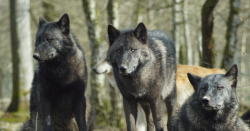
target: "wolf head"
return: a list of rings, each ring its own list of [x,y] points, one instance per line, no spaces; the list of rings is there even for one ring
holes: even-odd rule
[[[215,74],[207,76],[204,78],[199,77],[194,75],[190,73],[188,73],[188,77],[190,82],[193,86],[195,90],[195,94],[194,95],[196,96],[195,100],[197,105],[202,106],[202,108],[208,111],[216,111],[221,110],[228,106],[233,105],[233,103],[237,101],[236,94],[237,77],[238,71],[237,66],[236,64],[231,67],[231,68],[225,75],[223,74]]]
[[[45,61],[52,60],[58,57],[60,55],[58,54],[63,54],[62,51],[66,51],[69,50],[71,45],[65,44],[70,42],[64,42],[68,40],[67,39],[65,40],[70,33],[70,23],[69,19],[68,14],[64,14],[58,22],[48,22],[42,17],[39,18],[39,28],[36,35],[35,51],[33,55],[34,58],[39,61]]]
[[[148,59],[149,59],[149,51],[147,47],[147,30],[144,24],[143,23],[139,23],[137,27],[135,29],[125,30],[120,31],[111,25],[108,26],[108,33],[110,45],[109,46],[108,57],[107,55],[108,61],[113,67],[114,68],[118,70],[120,74],[125,75],[127,75],[133,73],[137,68],[137,67]]]
[[[112,69],[111,65],[107,62],[107,53],[108,49],[102,44],[101,45],[101,52],[98,58],[97,64],[92,68],[95,73],[100,74],[109,73]]]

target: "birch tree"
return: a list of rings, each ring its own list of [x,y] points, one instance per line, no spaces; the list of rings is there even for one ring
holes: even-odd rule
[[[18,109],[20,97],[30,90],[33,76],[32,50],[31,39],[30,21],[29,4],[30,0],[11,0],[10,3],[10,14],[11,18],[10,22],[11,34],[11,41],[12,67],[13,71],[12,75],[13,83],[13,87],[12,100],[10,105],[7,111],[12,112],[17,111]]]
[[[120,93],[118,89],[110,84],[109,85],[110,89],[111,113],[111,126],[114,126],[119,127],[123,125],[122,122],[122,121],[126,121],[125,120],[123,116],[123,107],[121,106],[122,104],[122,98]],[[108,0],[107,10],[108,16],[108,23],[114,25],[114,27],[119,28],[119,0]]]
[[[177,63],[181,62],[179,61],[180,55],[180,35],[181,31],[180,27],[181,19],[181,0],[173,0],[173,12],[172,10],[173,16],[173,40],[175,44],[176,52],[176,57]]]
[[[96,1],[94,0],[82,0],[83,10],[85,15],[85,19],[87,24],[88,30],[88,35],[90,44],[91,52],[91,62],[90,67],[95,67],[93,66],[97,64],[97,61],[100,51],[101,31],[100,24],[98,21],[98,14],[96,6]],[[105,77],[102,73],[102,75],[98,75],[91,70],[89,79],[91,91],[91,94],[93,102],[96,112],[97,116],[103,116],[103,118],[101,117],[97,117],[101,119],[96,119],[97,121],[100,120],[106,119],[107,110],[104,109],[107,109],[103,107],[105,106],[104,104],[109,102],[105,102],[106,98],[105,95],[106,97],[105,91],[106,93],[105,82]]]
[[[223,57],[222,61],[221,68],[228,70],[234,63],[234,55],[236,51],[237,40],[238,40],[237,34],[238,26],[239,26],[241,22],[239,17],[240,7],[240,0],[230,0],[230,9],[229,16],[227,22],[226,40],[226,45],[223,53]]]
[[[192,48],[193,48],[191,43],[190,40],[190,33],[188,21],[188,10],[187,8],[188,4],[188,0],[184,0],[183,7],[183,13],[184,29],[184,38],[185,42],[184,42],[187,46],[187,64],[189,65],[193,65],[193,52]]]
[[[215,58],[214,50],[214,46],[213,29],[213,12],[216,6],[219,1],[220,0],[206,0],[202,8],[202,15],[201,13],[202,21],[202,54],[201,65],[204,67],[212,68],[214,65],[214,56]]]

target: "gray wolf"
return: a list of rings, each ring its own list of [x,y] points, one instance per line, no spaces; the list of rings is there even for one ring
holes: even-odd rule
[[[87,85],[87,71],[85,58],[83,50],[78,44],[76,39],[70,31],[70,23],[68,14],[64,14],[58,22],[48,22],[42,17],[39,18],[39,28],[36,35],[35,51],[33,56],[38,62],[35,72],[31,90],[30,103],[30,120],[25,123],[21,130],[22,131],[44,131],[84,131],[93,130],[95,114],[90,98],[84,96]]]
[[[178,117],[174,123],[173,128],[174,131],[250,131],[249,127],[243,122],[241,118],[238,117],[239,104],[236,92],[237,85],[237,81],[238,71],[236,63],[225,74],[215,74],[209,75],[204,78],[188,73],[188,77],[190,82],[195,90],[195,92],[182,107],[178,115]]]
[[[189,81],[188,76],[187,78],[187,73],[191,73],[195,75],[202,76],[200,77],[205,77],[205,76],[217,73],[218,74],[225,74],[225,70],[217,68],[206,68],[198,66],[185,65],[177,64],[176,82],[177,92],[177,99],[176,103],[177,107],[178,108],[182,106],[186,100],[188,98],[194,93],[194,89],[190,82]]]
[[[118,90],[118,89],[113,73],[112,66],[106,61],[107,59],[107,55],[108,47],[102,44],[101,45],[101,52],[98,57],[97,64],[92,68],[95,73],[100,74],[105,74],[107,79],[108,79],[109,83]],[[143,110],[139,104],[137,104],[137,114],[136,127],[137,131],[146,131],[146,118]],[[122,99],[120,99],[116,101],[122,102]]]
[[[177,107],[181,107],[189,96],[190,97],[194,92],[194,91],[193,87],[189,81],[187,74],[189,72],[195,75],[202,76],[200,77],[205,77],[205,76],[217,73],[218,74],[225,74],[225,70],[224,70],[217,68],[213,68],[211,69],[198,66],[185,65],[177,64],[176,81],[177,94],[177,98],[176,103]],[[94,71],[98,74],[106,74],[106,76],[108,80],[112,85],[118,89],[115,79],[113,74],[112,67],[107,61],[107,55],[108,47],[107,47],[103,45],[101,47],[101,52],[98,58],[98,62],[97,63],[93,68]],[[137,114],[136,129],[139,131],[145,131],[146,127],[147,123],[146,125],[145,115],[139,103],[137,109]]]
[[[163,131],[163,122],[162,118],[164,113],[163,109],[164,101],[166,105],[168,113],[168,121],[167,126],[168,130],[171,130],[171,117],[172,117],[176,99],[176,60],[174,43],[169,35],[162,31],[156,30],[149,31],[143,23],[139,23],[135,29],[119,30],[111,25],[108,26],[109,46],[107,54],[107,60],[112,67],[115,79],[118,87],[122,95],[127,127],[127,131],[134,131],[137,114],[137,103],[139,103],[145,112],[147,121],[147,130],[153,130],[155,126],[156,131]]]

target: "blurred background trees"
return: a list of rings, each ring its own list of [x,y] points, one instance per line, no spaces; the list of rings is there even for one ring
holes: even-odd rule
[[[0,42],[0,116],[8,107],[12,108],[11,100],[21,101],[15,97],[25,98],[24,96],[30,88],[34,67],[37,62],[32,58],[39,16],[43,16],[48,21],[54,21],[59,19],[63,13],[68,13],[70,18],[71,28],[85,52],[89,75],[89,80],[87,94],[92,96],[97,114],[97,128],[108,125],[113,127],[122,128],[126,124],[118,121],[124,119],[123,113],[116,114],[115,111],[123,109],[118,108],[120,94],[114,87],[110,87],[104,75],[97,75],[92,72],[92,67],[96,64],[98,56],[100,52],[100,43],[108,46],[107,28],[108,24],[112,24],[119,29],[134,28],[140,22],[144,22],[148,30],[152,30],[156,29],[164,31],[171,35],[176,45],[178,64],[198,65],[206,67],[213,67],[227,69],[234,63],[238,64],[239,72],[238,92],[242,109],[245,107],[249,109],[250,97],[249,93],[250,79],[249,73],[250,67],[250,45],[248,41],[250,40],[250,18],[250,4],[249,0],[208,0],[204,1],[198,0],[128,0],[124,1],[120,0],[63,0],[30,0],[30,4],[21,2],[22,0],[10,1],[0,0],[0,9],[1,13],[0,20]],[[21,79],[27,79],[26,83]],[[14,1],[17,6],[12,5]],[[19,106],[16,101],[14,105]],[[20,65],[23,61],[24,65]],[[28,2],[29,0],[22,1]],[[10,111],[16,111],[17,109]],[[19,91],[14,90],[19,89]]]

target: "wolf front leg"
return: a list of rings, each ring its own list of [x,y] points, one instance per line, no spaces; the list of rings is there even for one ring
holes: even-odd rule
[[[155,126],[155,130],[158,131],[162,131],[164,130],[163,125],[163,108],[164,102],[162,98],[163,97],[159,97],[159,99],[155,100],[150,102],[150,106],[152,113],[153,118]]]
[[[87,131],[86,122],[86,117],[85,119],[86,115],[85,116],[86,112],[86,100],[85,95],[80,96],[82,97],[77,97],[74,102],[73,109],[75,117],[78,127],[79,131]]]
[[[52,131],[52,101],[48,99],[44,98],[40,100],[43,100],[41,101],[39,107],[40,105],[40,113],[42,124],[42,130],[45,131]]]
[[[147,131],[154,131],[154,123],[151,110],[150,107],[150,105],[148,103],[144,102],[140,102],[140,104],[144,111],[146,116],[147,127]]]
[[[168,116],[167,127],[168,131],[172,131],[172,117],[174,114],[174,110],[176,106],[176,98],[177,96],[176,89],[175,87],[168,97],[165,98],[165,102],[167,109]]]
[[[129,99],[123,98],[123,103],[125,114],[127,127],[127,131],[136,131],[135,122],[136,124],[137,114],[137,104],[136,100],[132,99]]]

